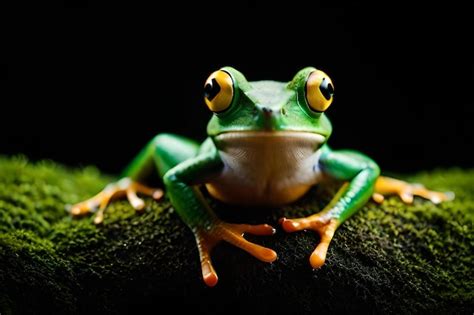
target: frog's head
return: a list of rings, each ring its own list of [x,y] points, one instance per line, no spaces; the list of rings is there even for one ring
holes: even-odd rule
[[[330,78],[323,72],[312,67],[304,68],[296,74],[292,81],[286,83],[271,81],[248,82],[240,72],[230,67],[224,67],[210,75],[205,84],[204,89],[205,103],[214,114],[208,125],[208,135],[215,139],[231,133],[247,134],[247,132],[269,135],[298,134],[317,137],[320,145],[325,142],[331,133],[332,127],[324,112],[329,107],[333,100],[333,85]]]

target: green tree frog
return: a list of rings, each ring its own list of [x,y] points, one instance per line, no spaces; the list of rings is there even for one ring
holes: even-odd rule
[[[211,261],[210,252],[218,242],[225,241],[242,249],[264,262],[274,262],[277,258],[277,252],[246,240],[243,234],[272,235],[276,230],[268,224],[252,225],[226,223],[217,217],[203,196],[202,189],[206,189],[211,196],[225,203],[247,206],[274,207],[291,203],[302,197],[313,185],[324,184],[325,178],[333,178],[345,182],[329,204],[320,212],[305,218],[281,219],[280,224],[285,232],[294,232],[308,229],[320,233],[320,242],[310,256],[309,260],[312,268],[319,268],[324,264],[329,244],[337,228],[372,197],[377,202],[382,202],[385,195],[397,194],[406,203],[412,202],[414,196],[421,196],[436,203],[453,198],[451,194],[430,191],[419,185],[413,185],[395,179],[379,176],[380,170],[374,161],[359,152],[333,150],[326,144],[333,128],[325,113],[333,101],[334,87],[330,78],[322,71],[312,67],[302,68],[289,83],[270,81],[248,82],[240,72],[230,67],[224,67],[210,75],[204,86],[204,100],[212,115],[207,128],[208,137],[202,144],[173,134],[159,134],[145,147],[124,171],[123,179],[108,186],[94,197],[71,207],[71,215],[78,216],[97,210],[94,223],[101,223],[107,206],[111,199],[125,195],[136,210],[143,210],[144,203],[137,193],[159,199],[164,194],[161,190],[147,187],[140,182],[154,170],[160,174],[172,204],[183,221],[194,233],[200,256],[203,280],[209,286],[216,285],[218,278]]]

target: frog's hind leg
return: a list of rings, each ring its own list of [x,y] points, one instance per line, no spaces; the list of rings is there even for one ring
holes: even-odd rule
[[[394,195],[398,195],[402,201],[409,204],[413,202],[414,196],[418,196],[427,199],[436,204],[454,199],[454,193],[450,192],[442,192],[430,191],[420,184],[412,184],[392,178],[381,176],[376,180],[375,189],[372,198],[378,203],[382,203],[386,197],[383,196]]]
[[[109,203],[113,200],[119,198],[126,197],[132,206],[138,211],[142,211],[144,207],[145,203],[137,194],[151,197],[158,201],[163,195],[163,190],[147,187],[139,182],[142,181],[155,170],[162,176],[170,169],[183,161],[193,157],[198,153],[199,145],[195,142],[186,138],[170,134],[159,134],[143,149],[124,171],[122,175],[123,178],[117,182],[108,185],[103,190],[93,197],[70,207],[70,213],[74,216],[81,216],[93,212],[97,212],[93,222],[97,224],[103,223],[104,213]]]

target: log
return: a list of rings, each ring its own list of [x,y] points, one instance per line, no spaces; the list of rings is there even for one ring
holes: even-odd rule
[[[329,250],[326,264],[318,270],[311,270],[308,258],[320,238],[310,230],[287,235],[277,224],[280,217],[295,217],[312,214],[323,208],[334,194],[340,183],[314,189],[295,204],[276,209],[243,209],[211,201],[219,216],[230,223],[268,223],[278,228],[276,235],[270,237],[246,236],[250,240],[272,248],[279,254],[278,260],[271,264],[261,262],[241,250],[224,243],[216,247],[213,253],[213,261],[219,276],[219,283],[212,289],[202,283],[198,254],[192,233],[183,223],[166,197],[160,203],[147,198],[145,212],[138,216],[126,201],[116,201],[111,205],[101,226],[94,225],[90,216],[79,219],[72,219],[65,210],[65,206],[91,197],[115,178],[104,175],[93,167],[71,169],[50,161],[30,162],[24,157],[0,158],[0,314],[48,314],[156,312],[165,312],[165,306],[177,312],[266,314],[271,313],[381,312],[394,313],[472,313],[474,306],[474,285],[473,264],[474,170],[453,169],[435,170],[401,177],[412,182],[421,182],[431,189],[456,192],[456,200],[438,205],[417,198],[412,205],[405,205],[396,197],[390,197],[381,205],[370,202],[338,229]]]

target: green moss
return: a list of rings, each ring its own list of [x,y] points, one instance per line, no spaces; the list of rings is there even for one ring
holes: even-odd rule
[[[266,264],[231,246],[223,244],[215,249],[213,257],[221,280],[216,288],[210,289],[202,285],[197,252],[192,235],[175,213],[167,200],[159,203],[148,200],[145,214],[139,215],[124,201],[115,202],[109,209],[103,226],[94,226],[91,218],[71,219],[64,207],[91,196],[113,179],[102,175],[94,168],[70,170],[51,162],[30,163],[22,157],[12,159],[0,158],[0,314],[35,313],[123,313],[133,310],[160,309],[165,305],[209,313],[227,310],[250,313],[327,311],[450,312],[472,313],[474,306],[474,280],[473,269],[474,236],[472,231],[474,214],[474,170],[437,170],[406,177],[409,181],[421,182],[433,189],[455,191],[455,201],[437,205],[418,199],[410,207],[391,197],[381,206],[370,202],[339,229],[330,248],[326,265],[318,270],[311,270],[308,258],[319,237],[310,231],[292,234],[283,233],[280,229],[274,237],[247,237],[257,242],[274,248],[280,255],[274,264]],[[220,215],[228,221],[252,223],[266,222],[276,225],[280,216],[294,217],[314,213],[324,206],[337,187],[333,186],[323,189],[315,189],[296,204],[271,211],[237,209],[213,202]]]

